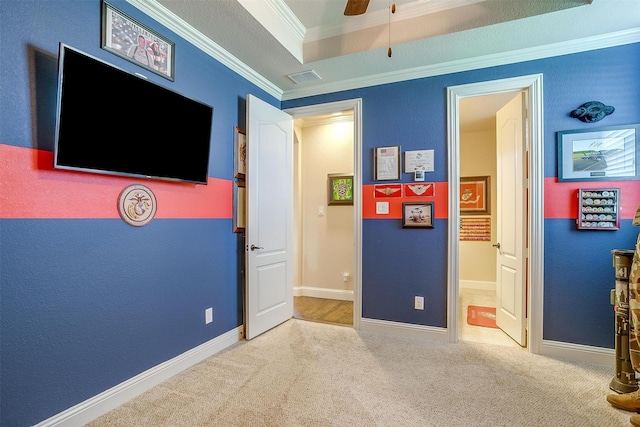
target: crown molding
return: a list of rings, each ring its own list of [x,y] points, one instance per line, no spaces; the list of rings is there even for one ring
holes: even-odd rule
[[[171,30],[227,67],[277,99],[282,101],[391,83],[509,64],[558,56],[640,42],[640,27],[607,34],[512,51],[470,58],[438,64],[378,74],[356,79],[351,79],[284,91],[242,62],[157,2],[145,0],[126,0],[132,5]]]
[[[171,30],[219,62],[249,81],[262,89],[277,99],[281,99],[283,91],[275,85],[231,54],[188,24],[176,15],[155,1],[135,0],[125,0],[130,4]]]
[[[433,65],[379,74],[356,79],[352,79],[305,88],[298,88],[283,92],[282,101],[373,86],[472,70],[546,58],[640,42],[640,28],[623,31],[564,42],[560,42],[547,45],[482,56]]]
[[[283,0],[264,0],[260,1],[250,0],[238,0],[239,4],[244,8],[286,49],[302,64],[303,62],[303,45],[306,29],[304,26],[285,3]]]

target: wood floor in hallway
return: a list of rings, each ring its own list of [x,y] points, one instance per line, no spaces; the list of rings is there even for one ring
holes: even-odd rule
[[[320,298],[305,296],[294,297],[294,318],[304,320],[326,323],[353,326],[353,301],[348,301]]]

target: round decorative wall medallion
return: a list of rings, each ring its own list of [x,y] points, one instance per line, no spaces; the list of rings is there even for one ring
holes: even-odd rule
[[[121,218],[127,223],[133,226],[143,226],[152,220],[156,212],[157,204],[154,193],[147,187],[143,185],[135,184],[127,187],[120,193],[118,201],[118,207]]]

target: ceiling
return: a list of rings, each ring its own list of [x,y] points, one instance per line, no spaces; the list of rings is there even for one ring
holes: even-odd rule
[[[365,15],[346,17],[342,14],[347,0],[126,0],[133,5],[277,98],[283,100],[480,68],[640,41],[640,0],[396,0],[396,14],[389,14],[389,0],[371,0]],[[295,83],[288,75],[312,70],[321,78]],[[393,53],[391,57],[386,54],[390,45]]]

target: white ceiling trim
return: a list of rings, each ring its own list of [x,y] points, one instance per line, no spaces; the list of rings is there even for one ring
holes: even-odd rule
[[[430,66],[420,67],[380,74],[307,88],[299,87],[285,92],[189,25],[183,20],[155,1],[135,0],[126,1],[171,30],[227,67],[277,99],[283,101],[292,99],[403,81],[520,62],[640,42],[640,28],[564,42],[471,58]]]
[[[276,38],[280,44],[284,47],[302,64],[303,62],[303,45],[306,29],[283,0],[264,0],[260,1],[250,0],[238,0],[238,3],[243,7],[270,33]]]
[[[275,85],[231,54],[188,24],[176,15],[155,1],[151,2],[143,0],[127,0],[127,2],[168,28],[230,69],[276,98],[280,100],[284,91]]]
[[[389,13],[388,8],[380,10],[367,12],[366,15],[352,19],[348,19],[343,22],[330,26],[308,28],[303,42],[312,42],[347,33],[359,31],[376,26],[385,25],[389,23]],[[472,4],[487,1],[485,0],[435,0],[431,1],[413,2],[404,5],[398,6],[391,19],[395,22],[418,17]]]
[[[318,87],[298,88],[284,92],[282,101],[311,96],[391,83],[466,71],[527,61],[610,47],[640,42],[640,28],[603,35],[590,37],[566,42],[562,42],[541,46],[459,60],[450,62],[369,76],[362,78],[346,80],[335,83],[328,83]]]

